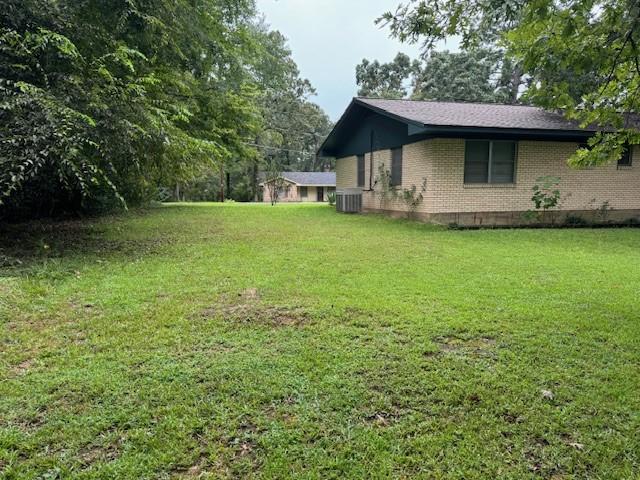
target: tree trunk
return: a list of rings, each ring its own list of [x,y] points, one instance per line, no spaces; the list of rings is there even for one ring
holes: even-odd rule
[[[318,146],[318,140],[316,136],[314,135],[315,158],[314,163],[314,167],[313,171],[317,171],[318,169],[321,165],[321,159],[318,152],[319,147]],[[324,171],[324,165],[322,165],[322,167],[320,171]]]
[[[225,199],[225,180],[224,165],[222,162],[220,165],[220,176],[219,189],[220,187],[219,196],[219,202],[224,203]]]
[[[256,202],[259,200],[258,195],[258,175],[259,167],[257,158],[254,158],[252,162],[251,169],[251,193],[254,201]],[[258,145],[259,143],[259,139],[257,136],[255,139],[255,144]]]
[[[518,102],[519,89],[522,81],[523,72],[520,64],[516,64],[512,73],[512,77],[511,81],[512,85],[510,97],[510,103],[514,104]]]
[[[258,188],[258,163],[257,159],[252,161],[250,176],[251,174],[251,192],[254,203],[259,201]]]

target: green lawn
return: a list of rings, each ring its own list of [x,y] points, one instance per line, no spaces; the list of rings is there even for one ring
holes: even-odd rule
[[[386,478],[471,479],[475,478],[630,479],[640,478],[640,229],[458,231],[375,216],[341,216],[326,206],[205,205],[171,206],[86,222],[3,227],[0,278],[0,478]]]

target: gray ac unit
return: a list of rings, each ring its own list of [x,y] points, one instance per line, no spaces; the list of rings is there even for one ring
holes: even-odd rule
[[[336,208],[338,212],[347,213],[359,213],[362,209],[362,189],[356,188],[354,189],[338,189],[336,192]]]

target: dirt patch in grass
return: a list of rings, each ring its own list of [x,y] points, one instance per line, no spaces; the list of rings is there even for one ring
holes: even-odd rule
[[[226,457],[224,462],[235,477],[246,477],[249,472],[255,472],[259,467],[261,462],[258,456],[259,450],[257,439],[262,432],[251,420],[244,420],[236,429],[235,434],[222,440],[227,452]]]
[[[274,327],[288,327],[301,326],[305,324],[309,321],[309,316],[304,309],[285,306],[277,306],[255,305],[240,304],[206,309],[202,312],[202,316],[206,318],[222,318],[227,321],[243,324],[252,325],[266,325]]]
[[[119,447],[116,445],[109,445],[105,446],[89,446],[80,453],[79,457],[83,465],[88,467],[96,463],[107,463],[115,460],[119,457],[120,453]]]
[[[379,411],[365,417],[365,422],[370,425],[383,428],[389,426],[397,421],[400,415],[397,413],[393,413],[385,411]]]
[[[176,469],[174,473],[176,478],[200,478],[206,470],[208,466],[208,464],[205,454],[200,455],[200,456],[195,464],[189,467]]]
[[[35,360],[31,359],[27,359],[14,366],[10,371],[13,377],[18,377],[23,376],[27,374],[31,370],[35,363]]]
[[[202,311],[202,317],[207,318],[222,318],[227,321],[237,323],[251,325],[265,325],[275,327],[290,327],[301,326],[307,323],[310,319],[308,312],[304,309],[299,307],[267,305],[261,302],[261,297],[260,292],[256,289],[247,289],[237,295],[237,299],[235,303],[225,303],[225,299],[221,300],[221,305],[208,308]]]
[[[448,336],[449,337],[439,337],[435,339],[435,341],[439,347],[440,352],[447,354],[457,354],[477,356],[493,356],[497,343],[496,339],[489,337],[477,337],[466,339]]]
[[[85,315],[94,313],[98,313],[98,309],[96,305],[92,303],[79,301],[73,299],[68,302],[69,308],[80,314]]]
[[[126,437],[119,433],[114,429],[111,428],[99,435],[100,443],[94,443],[87,445],[78,452],[78,457],[85,468],[89,468],[96,463],[108,463],[118,459],[121,454],[122,448]]]

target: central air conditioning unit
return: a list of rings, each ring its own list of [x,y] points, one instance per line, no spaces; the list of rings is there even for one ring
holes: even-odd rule
[[[362,209],[362,189],[358,188],[354,188],[350,189],[338,189],[336,192],[336,208],[338,212],[347,213],[359,213]]]

